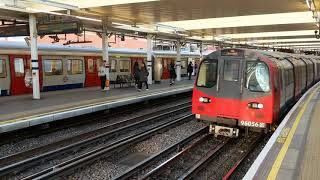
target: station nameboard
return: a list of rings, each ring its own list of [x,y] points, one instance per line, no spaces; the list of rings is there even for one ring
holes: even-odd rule
[[[51,23],[39,24],[37,25],[38,35],[42,35],[57,34],[66,34],[73,33],[77,34],[82,32],[83,30],[83,26],[78,22],[62,22],[64,23],[59,22],[57,23]]]
[[[82,33],[83,29],[83,25],[78,22],[66,22],[62,23],[61,22],[57,23],[53,23],[37,24],[37,27],[38,35],[42,35],[61,34],[67,34],[76,33],[74,34]],[[30,35],[29,30],[29,25],[25,24],[21,24],[23,25],[16,25],[4,26],[0,27],[0,37],[7,37],[24,36],[28,36]]]
[[[21,25],[13,25],[0,27],[0,37],[6,37],[23,36],[28,36],[30,35],[29,30],[29,26],[25,24]]]

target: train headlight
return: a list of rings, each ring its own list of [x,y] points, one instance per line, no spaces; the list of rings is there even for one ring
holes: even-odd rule
[[[199,100],[199,102],[206,103],[210,103],[211,101],[211,99],[207,97],[200,97]]]
[[[261,109],[265,106],[263,104],[255,102],[250,102],[248,105],[249,108],[256,109]]]

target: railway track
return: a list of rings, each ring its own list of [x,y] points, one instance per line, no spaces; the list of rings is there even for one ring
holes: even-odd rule
[[[7,179],[14,178],[12,179],[21,178],[28,179],[53,177],[51,175],[58,175],[66,170],[69,170],[85,164],[92,160],[98,158],[102,155],[107,156],[116,150],[127,147],[133,143],[136,143],[155,134],[173,127],[190,120],[192,116],[189,112],[191,107],[190,102],[186,103],[182,103],[168,108],[163,109],[159,112],[155,112],[150,114],[124,120],[101,128],[92,132],[86,133],[51,144],[25,152],[20,153],[5,157],[0,159],[0,177]]]
[[[0,146],[6,144],[23,140],[24,139],[36,137],[40,136],[61,130],[74,127],[85,125],[92,123],[97,123],[97,121],[103,121],[111,117],[120,115],[125,114],[130,114],[142,109],[149,107],[160,106],[170,103],[182,98],[190,98],[190,93],[185,93],[174,96],[170,98],[162,98],[154,100],[148,104],[143,103],[139,103],[133,106],[129,105],[113,109],[109,112],[103,111],[97,112],[93,114],[82,115],[78,117],[69,118],[63,121],[58,121],[52,122],[48,124],[40,125],[11,132],[0,134],[1,141],[0,142]]]
[[[115,178],[116,180],[131,179],[207,179],[228,179],[249,153],[254,149],[255,145],[264,136],[260,135],[254,134],[249,138],[232,139],[224,137],[214,138],[214,136],[206,133],[204,133],[196,142],[186,147],[182,148],[186,142],[190,142],[192,137],[194,139],[201,136],[193,135],[182,141],[168,148],[131,168],[119,176]],[[171,153],[171,157],[156,166],[153,165],[160,161],[165,156],[169,156]],[[198,131],[197,134],[203,131],[206,132],[206,127]],[[178,153],[172,153],[175,149]],[[210,166],[210,168],[206,167]]]

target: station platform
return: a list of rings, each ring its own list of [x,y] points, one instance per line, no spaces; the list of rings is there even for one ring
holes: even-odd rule
[[[243,179],[276,179],[280,180],[287,179],[299,179],[318,180],[320,176],[320,96],[320,82],[310,89],[305,94],[288,113],[270,139],[248,171]]]
[[[181,93],[192,91],[193,85],[193,80],[182,80],[171,87],[167,81],[160,84],[153,84],[149,86],[149,91],[144,90],[139,93],[135,87],[111,88],[110,91],[101,91],[99,87],[85,88],[69,90],[49,92],[41,92],[41,100],[32,100],[32,94],[17,96],[0,97],[0,133],[7,132],[24,128],[50,122],[63,119],[90,113],[122,106],[168,96]]]

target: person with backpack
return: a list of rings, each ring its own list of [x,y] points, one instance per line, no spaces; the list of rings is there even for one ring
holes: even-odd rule
[[[140,69],[139,80],[138,92],[139,91],[143,90],[142,89],[143,82],[146,86],[146,90],[149,90],[147,80],[149,73],[144,62],[143,62]]]
[[[135,86],[137,89],[139,84],[140,78],[140,71],[138,62],[137,61],[134,63],[133,70],[133,74],[135,81]]]
[[[170,81],[170,85],[173,85],[175,81],[176,75],[175,66],[173,61],[172,60],[169,66]]]

